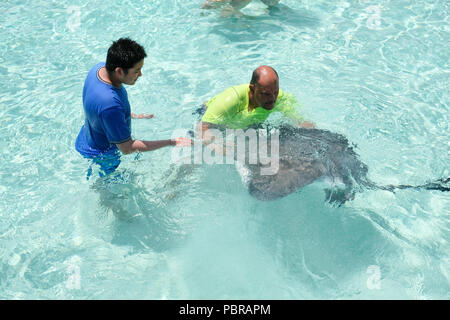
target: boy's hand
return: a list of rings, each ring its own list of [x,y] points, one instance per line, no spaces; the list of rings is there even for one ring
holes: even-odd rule
[[[131,113],[131,117],[134,119],[150,119],[154,117],[154,114],[139,114]]]

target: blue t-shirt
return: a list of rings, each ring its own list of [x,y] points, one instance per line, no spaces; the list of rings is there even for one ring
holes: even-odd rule
[[[87,158],[92,158],[105,153],[118,153],[118,149],[116,145],[127,141],[131,139],[131,111],[126,90],[124,86],[117,88],[101,80],[98,74],[100,68],[104,67],[106,63],[102,62],[94,66],[89,72],[84,84],[83,93],[83,104],[85,116],[85,122],[78,135],[75,145],[77,151]]]

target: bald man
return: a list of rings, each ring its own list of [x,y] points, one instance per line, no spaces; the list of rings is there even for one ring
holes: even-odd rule
[[[254,70],[251,79],[250,84],[243,84],[236,86],[232,86],[214,97],[205,103],[206,110],[201,121],[202,133],[205,133],[208,129],[217,127],[237,129],[245,129],[253,125],[259,124],[265,121],[272,112],[280,112],[297,123],[301,127],[311,128],[315,127],[313,123],[304,121],[297,108],[298,103],[293,95],[285,92],[279,88],[279,80],[277,72],[270,66],[263,65]]]

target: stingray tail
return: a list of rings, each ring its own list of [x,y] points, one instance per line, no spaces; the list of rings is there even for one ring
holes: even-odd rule
[[[390,185],[378,187],[381,189],[386,190],[393,192],[398,189],[406,189],[427,190],[435,190],[445,192],[449,192],[450,190],[450,178],[442,178],[426,184],[413,186],[415,185]]]

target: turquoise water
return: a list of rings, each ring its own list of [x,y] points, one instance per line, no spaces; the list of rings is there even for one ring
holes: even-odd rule
[[[133,136],[144,140],[169,138],[175,128],[193,128],[192,111],[203,101],[231,85],[249,81],[252,69],[262,64],[270,64],[279,72],[281,88],[296,95],[303,105],[303,114],[319,126],[346,135],[357,147],[362,160],[369,166],[369,178],[381,184],[421,184],[431,179],[449,176],[449,72],[449,1],[340,1],[282,0],[278,9],[270,12],[257,0],[243,10],[246,15],[240,18],[221,18],[219,12],[201,10],[201,0],[119,1],[1,1],[0,6],[0,131],[1,145],[0,196],[0,299],[450,299],[450,196],[436,191],[365,191],[340,208],[326,205],[321,187],[316,183],[277,201],[261,202],[248,195],[235,168],[230,165],[201,166],[177,180],[170,148],[124,158],[119,171],[125,179],[121,184],[107,179],[85,179],[89,164],[74,150],[74,140],[83,121],[81,94],[85,75],[94,64],[104,60],[110,43],[122,36],[129,36],[143,45],[149,54],[137,85],[127,88],[133,112],[156,114],[154,119],[133,121]]]

